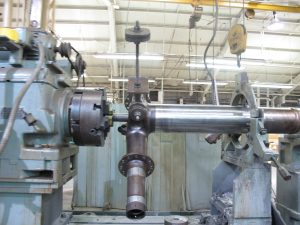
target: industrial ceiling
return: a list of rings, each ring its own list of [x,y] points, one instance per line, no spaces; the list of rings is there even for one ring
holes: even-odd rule
[[[166,102],[171,102],[181,97],[185,98],[187,102],[210,103],[210,84],[184,84],[183,81],[191,80],[210,81],[204,68],[190,68],[185,65],[194,61],[202,62],[204,52],[212,35],[215,21],[215,10],[214,1],[210,0],[195,1],[189,0],[134,1],[122,0],[56,0],[54,31],[62,41],[71,42],[74,47],[81,52],[88,65],[85,75],[86,86],[105,86],[113,93],[115,100],[122,101],[126,93],[127,82],[109,81],[109,78],[135,76],[135,60],[121,59],[96,58],[95,55],[106,55],[110,53],[121,53],[134,54],[135,50],[134,44],[125,42],[125,29],[133,26],[138,19],[142,27],[150,28],[151,34],[151,40],[141,44],[141,54],[156,54],[164,57],[163,61],[141,60],[141,75],[155,81],[149,83],[151,90],[157,90],[164,94]],[[300,42],[300,1],[261,1],[255,2],[239,0],[221,0],[219,4],[218,23],[217,34],[208,52],[208,56],[213,63],[226,59],[235,66],[236,56],[231,54],[227,39],[230,28],[236,24],[244,24],[247,30],[247,50],[242,55],[241,65],[247,73],[251,82],[273,83],[280,84],[293,84],[292,88],[287,89],[279,88],[254,88],[262,104],[270,105],[285,99],[285,103],[296,103],[300,95]],[[235,85],[235,75],[241,71],[220,69],[212,70],[218,82],[226,81],[226,85],[218,86],[221,104],[228,104]],[[202,15],[200,20],[193,29],[189,29],[189,19],[193,12],[195,4],[202,7]],[[276,15],[283,25],[279,30],[268,30],[268,25],[273,16],[273,11],[276,11]],[[248,7],[255,9],[255,16],[252,20],[243,16]]]

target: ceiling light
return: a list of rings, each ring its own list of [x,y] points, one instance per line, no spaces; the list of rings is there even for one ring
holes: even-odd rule
[[[276,83],[278,84],[272,83],[274,84],[268,83],[255,83],[250,86],[255,87],[264,88],[279,89],[290,89],[294,87],[294,85],[290,84],[282,84]]]
[[[229,58],[230,59],[226,58],[220,59],[221,58],[216,58],[214,59],[210,58],[206,60],[208,64],[226,65],[230,65],[236,67],[237,67],[237,61]],[[246,65],[250,65],[261,66],[265,65],[265,62],[260,60],[256,60],[248,61],[243,60],[242,59],[241,64]],[[243,68],[242,66],[241,68]]]
[[[184,79],[180,78],[166,77],[162,77],[160,78],[155,78],[155,80],[165,80],[178,81],[184,81]]]
[[[128,82],[128,78],[110,78],[107,80],[114,82]],[[153,83],[156,81],[152,79],[150,79],[149,78],[148,83]]]
[[[273,16],[270,21],[268,26],[267,27],[268,30],[272,30],[273,31],[282,29],[284,26],[284,24],[279,20],[275,11],[273,12]]]
[[[228,65],[214,64],[209,64],[206,66],[210,69],[214,69],[227,70],[236,70],[238,71],[246,69],[244,67],[240,67],[232,65]],[[205,65],[203,64],[189,63],[185,65],[188,67],[195,68],[205,68]]]
[[[135,54],[127,53],[102,53],[94,55],[95,58],[104,59],[116,59],[131,60],[135,60],[136,58]],[[155,54],[143,54],[139,56],[140,61],[141,60],[156,61],[162,61],[164,60],[164,56],[163,55]]]
[[[108,76],[85,76],[85,78],[96,78],[105,79],[106,78],[107,80]]]
[[[298,64],[286,64],[269,62],[265,60],[244,59],[243,59],[242,60],[241,62],[242,66],[259,66],[271,67],[290,68],[300,68]],[[209,58],[206,60],[208,64],[223,65],[227,65],[236,66],[237,64],[237,63],[236,59],[232,58]],[[244,67],[240,67],[242,68]],[[204,68],[204,65],[203,66]]]
[[[112,4],[112,5],[115,10],[119,10],[120,8],[121,7],[117,4]]]
[[[106,79],[109,77],[107,76],[91,76],[83,74],[83,77],[88,78],[95,78],[102,79]],[[79,80],[78,79],[78,77],[74,77],[70,80],[75,81]]]
[[[210,81],[206,81],[192,80],[193,81],[189,80],[186,80],[182,82],[185,84],[189,84],[204,85],[210,85],[211,83]],[[216,85],[221,86],[227,85],[229,83],[227,82],[216,81]]]

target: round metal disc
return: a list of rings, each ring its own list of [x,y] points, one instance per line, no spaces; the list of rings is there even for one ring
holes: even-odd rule
[[[186,217],[174,215],[175,216],[171,216],[165,217],[164,224],[167,225],[188,225],[188,219]]]

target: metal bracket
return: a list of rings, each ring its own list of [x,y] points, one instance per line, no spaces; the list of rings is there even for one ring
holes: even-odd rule
[[[264,141],[266,133],[264,129],[262,121],[259,120],[261,119],[256,118],[252,118],[250,124],[250,141],[253,146],[253,153],[257,156],[265,161],[270,161],[273,157],[277,157],[279,155],[278,154],[266,147]]]

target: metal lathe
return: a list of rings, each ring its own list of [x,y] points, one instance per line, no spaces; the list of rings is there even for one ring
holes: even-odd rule
[[[150,103],[148,83],[147,79],[139,76],[139,44],[150,39],[150,32],[140,27],[138,22],[135,27],[126,30],[126,40],[136,44],[136,76],[129,79],[128,85],[127,114],[119,114],[112,112],[104,89],[73,88],[71,82],[73,69],[80,75],[86,66],[78,53],[74,63],[70,58],[72,47],[64,42],[58,48],[56,39],[50,34],[35,28],[26,28],[6,29],[6,35],[0,36],[0,138],[0,224],[30,224],[41,225],[68,224],[69,218],[62,216],[62,186],[80,170],[76,164],[77,146],[103,146],[107,135],[116,121],[125,123],[118,128],[120,133],[126,137],[127,154],[120,159],[119,170],[127,179],[127,195],[126,216],[133,221],[146,217],[145,179],[155,170],[155,163],[147,154],[147,141],[150,134],[157,131],[166,132],[192,132],[211,133],[206,138],[211,144],[221,137],[222,145],[222,161],[214,171],[210,214],[198,224],[262,225],[281,224],[293,225],[300,224],[299,171],[298,147],[300,126],[300,111],[295,108],[257,108],[255,96],[245,73],[238,74],[236,78],[236,87],[230,106],[200,105],[162,105]],[[285,149],[282,157],[268,148],[267,137],[268,133],[288,134],[280,141]],[[272,202],[271,189],[271,166],[276,167],[278,172],[278,199],[276,203]],[[66,60],[56,60],[56,54],[60,54]],[[188,224],[178,221],[170,224]],[[16,216],[22,211],[22,216]]]

